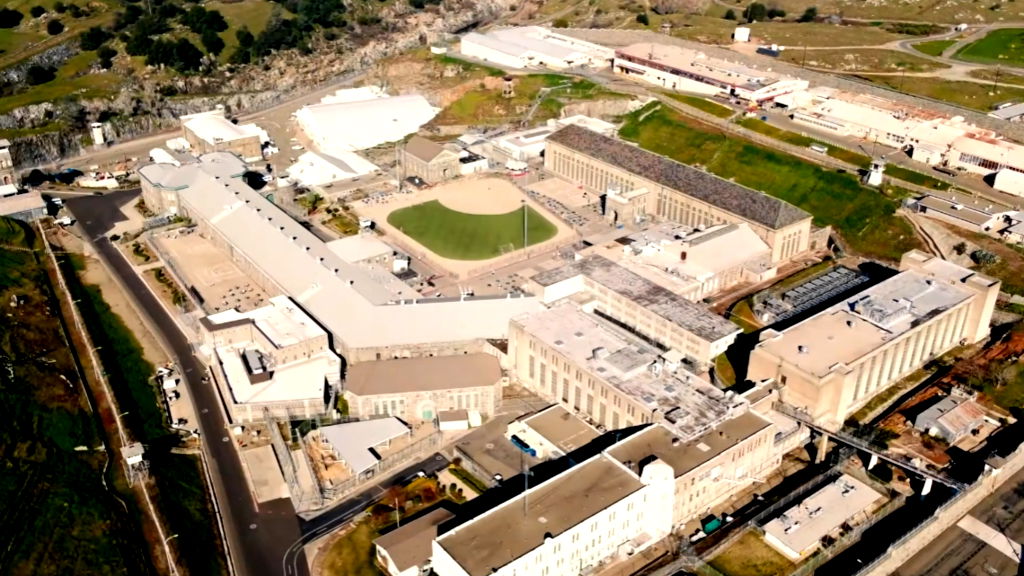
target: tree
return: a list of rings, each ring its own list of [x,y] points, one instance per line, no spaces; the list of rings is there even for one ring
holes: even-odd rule
[[[201,64],[203,55],[201,51],[193,44],[188,40],[180,37],[174,45],[174,62],[173,67],[180,72],[186,72],[198,70]]]
[[[47,24],[47,31],[49,35],[54,36],[58,35],[63,31],[65,27],[61,21],[57,19],[52,19]]]
[[[255,38],[253,34],[248,29],[248,28],[244,26],[236,31],[235,36],[239,46],[245,48],[249,48],[253,45]]]
[[[80,18],[88,14],[84,11],[81,7],[76,4],[68,4],[67,7],[67,12],[74,18]]]
[[[976,263],[980,265],[990,265],[998,262],[998,257],[993,253],[989,251],[981,249],[971,252],[970,258]]]
[[[30,15],[34,18],[38,18],[42,16],[47,13],[46,8],[40,5],[34,5],[30,10]]]
[[[767,16],[767,8],[762,3],[754,2],[745,9],[743,15],[749,24],[750,23],[765,20]]]
[[[79,40],[80,46],[83,51],[96,50],[111,38],[111,34],[99,26],[95,26],[88,29],[80,35]]]
[[[20,11],[4,8],[0,10],[0,28],[14,28],[18,26],[23,19],[24,15]]]
[[[103,46],[98,50],[97,55],[99,59],[100,66],[104,69],[110,69],[113,65],[113,59],[117,54],[116,50],[108,46]]]
[[[221,37],[215,32],[209,29],[208,29],[202,34],[201,41],[207,53],[216,56],[222,52],[225,46],[225,43]]]
[[[636,19],[637,22],[645,26],[649,26],[649,18],[646,12],[642,12],[637,14]]]
[[[37,65],[31,65],[26,71],[26,82],[30,85],[37,85],[52,81],[56,76],[54,68]]]
[[[726,21],[727,20],[735,21],[737,18],[735,13],[733,9],[728,9],[724,15],[723,17]]]
[[[785,10],[772,7],[774,8],[769,8],[766,14],[768,19],[781,18],[786,16]]]
[[[54,11],[60,14],[64,14],[67,10],[67,5],[61,1],[57,1],[54,5]]]
[[[953,246],[953,251],[958,255],[962,255],[966,253],[967,247],[966,243],[961,241]]]
[[[797,21],[803,23],[809,22],[813,22],[817,17],[817,8],[813,6],[807,8]]]

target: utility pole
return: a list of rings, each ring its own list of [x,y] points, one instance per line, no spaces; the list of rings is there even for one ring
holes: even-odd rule
[[[806,57],[807,53],[807,48],[806,43],[803,47],[803,52],[801,64],[801,68],[805,68]]]

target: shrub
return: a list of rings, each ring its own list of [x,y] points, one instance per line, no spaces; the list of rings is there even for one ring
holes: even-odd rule
[[[797,21],[803,23],[809,22],[813,22],[817,17],[817,8],[813,6],[807,8]]]
[[[646,12],[642,12],[636,15],[636,21],[645,26],[649,26],[649,18]]]
[[[735,21],[737,18],[734,10],[730,9],[728,9],[725,13],[723,17],[726,20]]]
[[[67,5],[61,1],[57,1],[54,5],[54,11],[60,14],[64,14],[67,10]]]
[[[97,53],[100,65],[104,69],[110,69],[113,65],[113,59],[117,54],[116,50],[108,46],[102,46]]]
[[[79,37],[80,46],[82,50],[87,51],[98,50],[111,36],[111,34],[99,26],[94,26],[82,33]]]
[[[26,71],[26,82],[30,85],[37,85],[52,81],[56,76],[55,69],[51,67],[46,67],[38,65],[31,65]]]
[[[553,28],[569,28],[569,21],[564,18],[559,18],[553,21]]]
[[[64,31],[64,25],[60,20],[54,19],[47,22],[47,31],[49,35],[54,36],[59,34]]]
[[[24,16],[20,11],[4,8],[0,10],[0,28],[15,28],[20,24]]]
[[[30,10],[30,15],[34,18],[38,18],[42,16],[48,12],[45,7],[38,5],[34,5]]]

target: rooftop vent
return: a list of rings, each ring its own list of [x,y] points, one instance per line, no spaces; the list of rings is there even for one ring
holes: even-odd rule
[[[681,444],[681,442],[680,438],[676,437],[673,437],[672,442],[672,446],[677,447]]]
[[[538,518],[538,522],[542,524],[546,524],[547,522],[547,521],[546,517],[542,516],[541,516],[539,517]]]
[[[802,345],[797,345],[797,350],[799,354],[806,354],[808,353],[808,349],[806,346]]]
[[[855,322],[852,320],[847,320],[846,323],[847,327],[852,328],[855,326]]]

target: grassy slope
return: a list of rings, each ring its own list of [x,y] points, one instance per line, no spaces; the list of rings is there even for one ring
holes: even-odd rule
[[[6,370],[0,372],[0,400],[4,407],[4,419],[0,431],[0,549],[4,550],[4,573],[41,575],[76,574],[152,574],[144,543],[139,536],[136,510],[129,514],[101,484],[104,457],[92,449],[101,444],[100,432],[83,396],[71,354],[65,344],[58,319],[49,300],[49,279],[31,252],[6,249],[11,246],[27,246],[35,243],[22,224],[0,217],[0,289],[0,297],[6,313],[0,316],[0,357],[12,360],[13,378],[8,378]],[[13,294],[22,300],[16,308],[7,307]],[[74,451],[77,446],[90,448],[85,451]]]
[[[820,225],[832,225],[846,241],[850,249],[865,256],[897,261],[902,252],[921,246],[908,222],[894,214],[897,203],[861,186],[854,175],[834,173],[788,155],[759,147],[746,141],[728,137],[706,126],[663,108],[648,114],[641,123],[637,120],[651,109],[646,107],[629,116],[620,133],[624,138],[638,143],[645,148],[688,164],[701,164],[713,173],[780,198],[800,207],[814,215],[815,222]]]
[[[1024,88],[1008,86],[1001,83],[995,91],[992,85],[972,82],[950,81],[941,78],[919,77],[909,78],[902,82],[899,76],[874,76],[864,73],[861,78],[896,89],[900,89],[904,92],[923,96],[956,104],[981,111],[988,112],[994,104],[1010,100],[1024,100]]]
[[[442,257],[463,260],[482,260],[500,255],[502,247],[512,243],[517,249],[523,247],[523,215],[521,209],[499,215],[481,215],[460,213],[449,209],[436,200],[397,210],[389,215],[388,222]],[[531,208],[528,208],[528,243],[532,245],[545,241],[555,236],[557,230],[555,226]]]
[[[1008,28],[990,31],[985,37],[966,46],[957,53],[958,58],[971,61],[1019,66],[1024,65],[1024,29],[1018,28]]]
[[[734,113],[732,109],[705,98],[676,93],[666,93],[669,97],[682,103],[720,118],[730,118]]]
[[[933,56],[939,56],[945,50],[957,42],[956,40],[939,40],[935,41],[929,41],[912,44],[913,48],[925,54]]]
[[[150,461],[159,497],[157,505],[168,524],[169,531],[178,535],[178,548],[182,561],[193,574],[224,574],[225,570],[219,539],[215,537],[212,505],[206,492],[198,459],[193,456],[169,453],[170,448],[178,443],[178,436],[170,431],[158,388],[152,378],[154,367],[144,358],[141,347],[134,335],[103,299],[99,287],[72,282],[68,285],[79,304],[84,323],[88,327],[120,409],[126,412],[123,421],[135,437],[147,445],[147,457]],[[64,264],[69,271],[74,263],[65,259]]]

